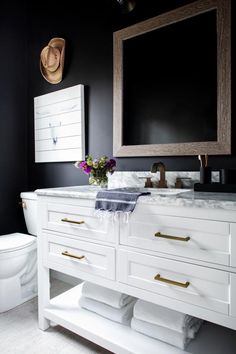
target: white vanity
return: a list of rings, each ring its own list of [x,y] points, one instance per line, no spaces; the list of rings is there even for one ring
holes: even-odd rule
[[[50,300],[49,270],[51,269],[156,303],[206,320],[236,330],[236,195],[211,195],[191,192],[166,196],[156,194],[140,197],[128,223],[121,217],[115,220],[106,218],[102,219],[95,214],[95,198],[97,191],[96,187],[81,186],[74,187],[46,189],[38,190],[38,223],[39,311],[39,325],[42,330],[48,329],[51,320],[115,353],[152,354],[178,354],[186,352],[138,333],[130,328],[108,320],[84,309],[79,308],[78,301],[81,291],[81,284]],[[207,339],[216,345],[225,339],[218,337],[209,323],[199,334],[199,338],[193,341],[187,349],[186,353],[205,354],[203,346]]]

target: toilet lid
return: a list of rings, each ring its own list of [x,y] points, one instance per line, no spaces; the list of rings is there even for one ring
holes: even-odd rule
[[[19,233],[12,233],[14,234],[9,234],[0,236],[0,253],[4,252],[8,252],[13,251],[24,248],[36,242],[36,238],[33,236],[25,234]]]

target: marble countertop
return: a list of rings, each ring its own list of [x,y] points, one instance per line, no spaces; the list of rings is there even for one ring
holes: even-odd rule
[[[159,195],[154,193],[146,196],[140,196],[137,203],[150,204],[155,204],[168,206],[172,206],[191,207],[217,209],[236,210],[236,193],[217,193],[195,192],[193,190],[185,192],[175,195]],[[43,196],[62,197],[79,198],[95,200],[97,192],[101,189],[98,187],[84,185],[86,186],[81,186],[63,187],[55,188],[39,189],[35,191],[38,195]]]

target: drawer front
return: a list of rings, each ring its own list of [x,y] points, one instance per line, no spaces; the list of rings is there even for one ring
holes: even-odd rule
[[[48,251],[46,256],[45,261],[48,262],[58,263],[64,267],[65,271],[69,271],[72,269],[78,271],[78,277],[81,276],[79,272],[83,272],[88,273],[106,278],[113,280],[115,279],[115,249],[108,246],[104,246],[87,242],[76,240],[54,235],[46,234],[42,235],[47,239]]]
[[[121,235],[120,240],[121,244],[154,251],[162,252],[183,257],[225,265],[230,265],[230,225],[226,222],[210,221],[206,220],[189,218],[168,216],[152,214],[143,214],[134,212],[130,219],[130,223],[121,223]]]
[[[221,313],[228,315],[230,294],[229,274],[226,272],[180,262],[153,256],[144,255],[139,253],[120,250],[118,254],[119,271],[118,272],[118,280],[123,283],[147,290],[165,296],[191,304],[206,308]]]
[[[236,267],[236,223],[231,223],[230,226],[231,242],[231,251],[230,264],[232,267]]]
[[[96,240],[101,241],[105,241],[110,243],[114,243],[116,238],[116,234],[118,234],[118,225],[117,225],[107,218],[100,218],[95,215],[95,209],[93,208],[70,205],[66,205],[49,203],[44,205],[43,210],[43,228],[45,229],[63,233],[72,236],[77,236],[86,239]]]

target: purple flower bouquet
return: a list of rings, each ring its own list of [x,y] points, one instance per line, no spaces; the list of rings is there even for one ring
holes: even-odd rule
[[[92,155],[87,155],[84,160],[75,162],[74,166],[80,169],[85,173],[89,175],[89,184],[98,185],[102,187],[107,187],[108,179],[107,173],[113,173],[116,165],[116,161],[113,159],[108,159],[108,157],[104,156],[98,159],[93,159]]]

